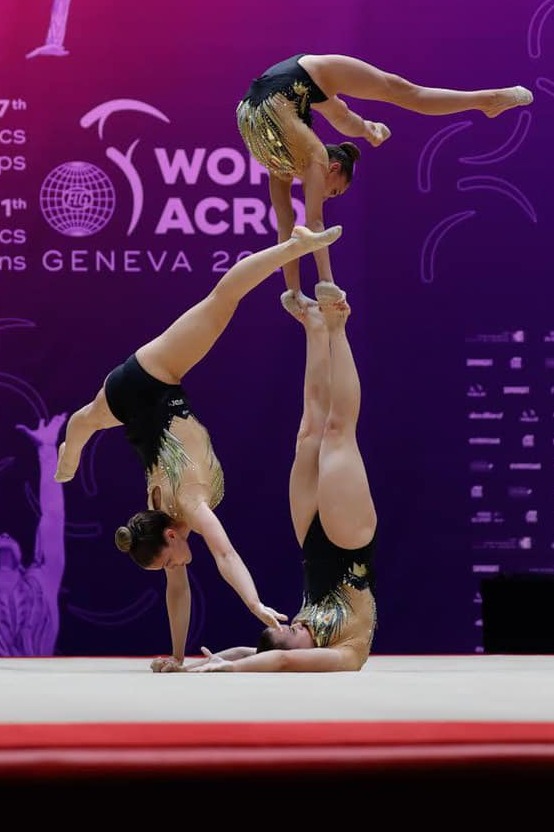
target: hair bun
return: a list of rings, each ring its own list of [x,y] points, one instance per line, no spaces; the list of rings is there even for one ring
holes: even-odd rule
[[[361,157],[361,152],[357,145],[352,142],[346,141],[347,142],[342,142],[339,146],[347,155],[351,157],[353,161],[357,161]]]
[[[115,544],[118,549],[123,552],[128,552],[131,550],[132,542],[132,534],[131,529],[127,526],[121,526],[117,528],[115,535]]]

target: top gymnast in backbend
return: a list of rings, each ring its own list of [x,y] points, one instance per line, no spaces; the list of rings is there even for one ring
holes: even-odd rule
[[[305,204],[305,223],[313,231],[324,229],[323,206],[324,200],[344,194],[349,186],[360,151],[356,144],[347,140],[338,144],[323,144],[312,128],[312,110],[321,114],[343,137],[364,139],[376,148],[391,136],[390,130],[383,124],[370,121],[351,111],[341,96],[389,103],[420,114],[438,116],[476,110],[492,119],[510,108],[532,104],[533,94],[523,86],[465,91],[420,86],[356,58],[334,54],[315,55],[301,53],[271,66],[252,82],[236,111],[239,131],[250,153],[268,170],[271,201],[276,214],[279,240],[287,240],[296,221],[291,196],[293,180],[298,179],[303,185]],[[319,281],[332,282],[333,276],[327,248],[314,251]],[[291,261],[283,267],[287,288],[300,293],[299,261]]]

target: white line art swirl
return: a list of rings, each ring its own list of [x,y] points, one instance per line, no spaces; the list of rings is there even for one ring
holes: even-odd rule
[[[438,223],[427,236],[422,247],[420,262],[420,278],[422,283],[430,284],[434,282],[435,276],[435,269],[434,264],[436,251],[439,243],[446,234],[450,230],[458,224],[475,215],[476,211],[470,210],[448,216]]]

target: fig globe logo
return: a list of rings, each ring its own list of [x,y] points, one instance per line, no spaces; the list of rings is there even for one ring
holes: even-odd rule
[[[64,163],[53,169],[44,180],[40,193],[40,208],[45,219],[53,229],[62,234],[72,237],[92,236],[104,228],[113,216],[116,203],[115,190],[111,181],[102,169],[88,162],[74,161]]]

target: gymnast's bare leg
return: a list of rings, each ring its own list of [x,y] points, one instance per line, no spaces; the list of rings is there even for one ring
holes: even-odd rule
[[[489,118],[493,118],[514,107],[529,105],[533,100],[533,94],[523,86],[472,90],[459,90],[421,86],[398,75],[384,71],[362,60],[344,55],[327,54],[323,55],[305,55],[298,60],[300,64],[330,99],[342,95],[360,99],[386,102],[420,114],[436,116],[446,115],[475,110],[480,111]],[[377,124],[372,144],[378,145],[391,134],[382,124]],[[325,116],[330,102],[312,106]],[[345,135],[354,135],[350,131]]]
[[[289,239],[244,258],[234,265],[203,300],[186,311],[160,335],[138,349],[136,353],[137,360],[149,374],[166,383],[178,383],[187,372],[204,357],[226,328],[242,298],[285,264],[315,250],[330,245],[342,234],[342,226],[334,226],[317,233],[301,226],[295,226]],[[72,414],[68,421],[64,442],[60,445],[55,478],[57,482],[67,482],[73,478],[78,467],[82,451],[86,443],[96,431],[122,425],[110,412],[103,385],[94,400]]]

